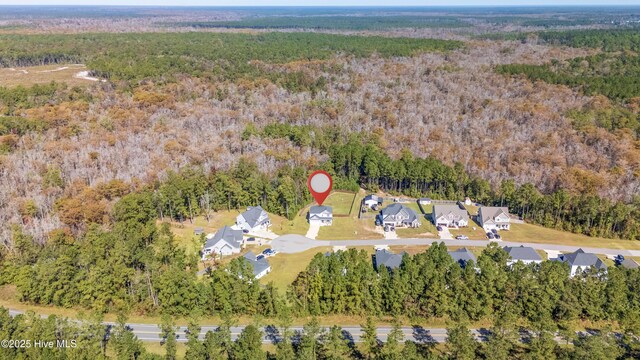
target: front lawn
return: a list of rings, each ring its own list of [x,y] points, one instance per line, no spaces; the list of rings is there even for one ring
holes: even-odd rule
[[[616,249],[640,249],[640,241],[613,239],[590,237],[583,235],[551,229],[536,225],[526,224],[511,224],[510,231],[499,231],[504,241],[539,243],[544,243],[564,245],[592,247],[600,247]]]

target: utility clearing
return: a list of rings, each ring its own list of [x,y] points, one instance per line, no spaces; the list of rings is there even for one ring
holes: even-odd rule
[[[94,82],[100,81],[100,79],[89,76],[90,73],[84,64],[57,64],[55,65],[49,65],[18,68],[0,68],[0,86],[8,87],[25,86],[30,86],[36,84],[46,84],[52,81],[69,84],[71,86],[78,86],[90,84]]]

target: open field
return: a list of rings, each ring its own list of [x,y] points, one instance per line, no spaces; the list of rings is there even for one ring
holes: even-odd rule
[[[262,278],[260,279],[260,283],[265,284],[272,282],[280,292],[284,294],[288,286],[294,281],[298,274],[306,268],[314,256],[318,253],[323,253],[327,251],[331,251],[331,247],[322,247],[309,250],[304,252],[293,254],[285,254],[281,253],[267,259],[271,266],[271,272]]]
[[[502,240],[520,242],[541,243],[591,247],[603,247],[617,249],[623,249],[640,250],[640,241],[624,240],[602,238],[590,237],[583,235],[560,231],[530,224],[511,224],[511,229],[508,231],[501,231]]]
[[[12,68],[0,68],[0,85],[5,87],[26,86],[30,86],[36,84],[45,84],[53,81],[61,83],[66,83],[72,86],[88,85],[95,82],[75,76],[79,73],[87,70],[86,66],[81,64],[58,64],[56,65],[49,65],[28,67]]]

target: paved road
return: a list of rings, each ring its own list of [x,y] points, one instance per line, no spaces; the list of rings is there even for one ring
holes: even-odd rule
[[[364,240],[313,240],[301,235],[291,234],[287,234],[279,237],[273,240],[271,244],[273,249],[282,253],[297,253],[318,247],[329,246],[382,246],[405,245],[430,245],[434,242],[444,242],[446,246],[486,246],[492,241],[486,240],[466,240],[444,239],[414,238]],[[551,250],[565,252],[573,252],[580,248],[587,252],[611,256],[619,254],[626,256],[640,256],[640,250],[628,250],[587,247],[538,243],[531,243],[500,241],[500,246],[528,246],[540,250]]]
[[[444,342],[446,339],[446,329],[442,328],[423,328],[419,326],[412,327],[403,327],[402,331],[406,340],[410,340],[418,342]],[[155,324],[150,324],[128,323],[127,325],[138,338],[143,341],[153,342],[161,340],[159,327]],[[262,328],[263,334],[263,343],[275,343],[281,339],[280,330],[272,326],[267,326]],[[362,329],[358,326],[343,326],[343,335],[349,340],[355,342],[361,342]],[[391,327],[381,327],[377,328],[379,340],[386,341],[388,336],[392,329]],[[178,342],[187,342],[186,326],[180,326],[176,332]],[[205,334],[209,331],[215,331],[218,325],[202,325],[199,338],[204,339]],[[232,339],[235,340],[244,328],[244,326],[231,327]],[[479,340],[483,340],[487,330],[472,330]],[[9,310],[9,315],[14,316],[25,313],[23,311],[13,310]],[[302,327],[291,327],[291,331],[298,334],[302,332]],[[111,328],[116,324],[112,322],[105,322],[105,326]],[[47,315],[41,315],[43,318]]]

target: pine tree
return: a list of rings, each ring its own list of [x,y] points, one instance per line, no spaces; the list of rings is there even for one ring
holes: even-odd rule
[[[167,313],[162,316],[160,327],[161,331],[160,336],[164,341],[165,351],[166,352],[165,359],[170,360],[176,359],[177,345],[175,330],[175,325],[172,318]]]
[[[233,348],[233,359],[238,360],[255,360],[266,359],[266,355],[262,348],[262,332],[254,325],[247,325],[243,330],[237,340]]]
[[[349,354],[350,350],[347,342],[342,333],[342,328],[338,326],[334,325],[330,329],[328,333],[323,337],[322,348],[323,358],[327,360],[336,360],[349,359]]]
[[[368,316],[366,320],[365,324],[361,326],[363,333],[361,339],[363,343],[363,353],[365,354],[366,358],[370,360],[376,358],[379,352],[380,345],[377,336],[377,330],[376,325],[372,317]]]

